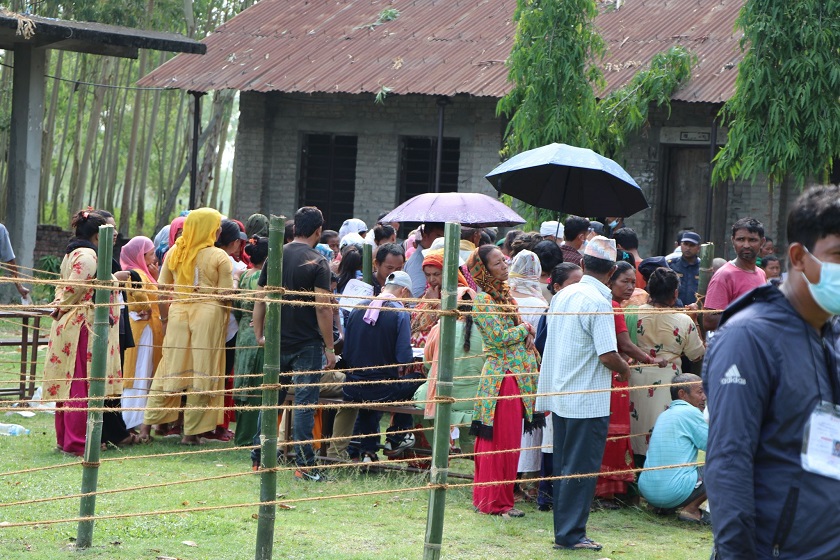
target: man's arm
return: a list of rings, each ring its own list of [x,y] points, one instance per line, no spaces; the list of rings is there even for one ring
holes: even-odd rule
[[[618,374],[621,381],[626,381],[630,375],[630,369],[627,362],[615,351],[614,351],[599,355],[599,359],[603,365],[611,371],[615,372]]]
[[[330,369],[335,366],[336,360],[333,337],[333,308],[329,305],[331,302],[331,295],[329,291],[321,288],[316,287],[315,290],[316,313],[318,325],[324,342],[327,361],[325,369]]]
[[[716,331],[719,326],[720,321],[722,312],[718,311],[714,313],[702,313],[702,323],[704,331],[707,332]],[[706,311],[715,311],[710,309]]]
[[[761,429],[770,398],[771,387],[776,369],[757,339],[746,327],[739,325],[714,338],[710,345],[704,368],[705,375],[704,386],[708,399],[710,421],[705,469],[704,474],[710,502],[715,511],[713,526],[716,546],[720,557],[726,559],[752,559],[756,557],[754,482],[755,453],[759,445]]]
[[[12,276],[17,280],[19,277],[18,269],[14,258],[13,258],[5,262],[8,266],[8,270]],[[19,293],[21,297],[26,297],[30,292],[30,290],[22,285],[20,282],[15,282],[15,286]]]

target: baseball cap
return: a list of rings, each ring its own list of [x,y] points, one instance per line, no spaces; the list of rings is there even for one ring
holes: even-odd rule
[[[397,285],[407,289],[412,292],[413,289],[412,282],[411,278],[409,274],[403,271],[395,271],[388,276],[386,280],[385,285]]]
[[[685,231],[682,236],[681,242],[687,242],[700,245],[701,241],[701,237],[697,233],[689,231]]]
[[[643,259],[638,265],[637,269],[645,279],[649,278],[653,271],[658,268],[668,268],[668,264],[666,258],[663,256],[655,256]]]

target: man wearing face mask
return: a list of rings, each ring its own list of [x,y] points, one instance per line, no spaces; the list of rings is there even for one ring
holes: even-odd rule
[[[721,316],[720,327],[706,352],[704,388],[708,398],[710,425],[705,472],[713,525],[717,558],[744,560],[775,557],[804,559],[840,559],[840,534],[837,530],[839,508],[834,497],[840,494],[840,463],[831,456],[833,441],[840,441],[840,418],[832,405],[840,402],[840,373],[838,369],[836,339],[829,320],[840,313],[840,186],[821,186],[805,191],[794,204],[787,221],[789,275],[784,284],[766,284],[749,292],[727,308]],[[768,349],[764,340],[778,341]]]

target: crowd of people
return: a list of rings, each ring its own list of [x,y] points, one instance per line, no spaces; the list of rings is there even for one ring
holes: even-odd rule
[[[706,294],[699,294],[701,235],[689,230],[680,232],[669,255],[641,257],[637,233],[619,217],[594,220],[578,216],[543,223],[538,231],[461,227],[453,381],[452,450],[474,453],[476,484],[472,497],[478,513],[516,518],[526,515],[516,502],[535,502],[540,511],[553,511],[555,548],[600,550],[585,528],[592,507],[615,509],[644,499],[656,512],[696,524],[712,523],[703,503],[709,496],[713,508],[730,505],[716,534],[727,558],[754,557],[737,553],[748,546],[783,546],[763,532],[778,521],[778,501],[752,495],[752,482],[775,495],[769,481],[785,487],[776,470],[759,484],[759,470],[793,463],[781,438],[800,439],[803,419],[772,396],[788,390],[784,398],[840,402],[833,347],[837,340],[818,330],[838,311],[837,262],[840,258],[840,224],[832,193],[806,193],[793,209],[787,233],[790,249],[780,256],[760,222],[747,216],[731,227],[732,261],[716,260]],[[281,284],[287,292],[280,313],[280,401],[294,400],[292,435],[297,480],[326,481],[313,440],[323,433],[333,434],[325,454],[331,460],[369,462],[397,456],[415,446],[434,420],[440,346],[439,313],[444,264],[442,223],[424,223],[399,241],[400,223],[378,223],[371,229],[360,219],[348,219],[336,230],[328,230],[319,209],[303,206],[286,225]],[[256,213],[243,224],[207,207],[185,212],[151,239],[138,235],[122,245],[112,273],[125,291],[112,294],[104,423],[101,445],[133,445],[176,434],[183,446],[235,439],[240,446],[260,442],[259,410],[233,411],[237,405],[260,405],[265,338],[271,337],[262,290],[268,283],[268,218]],[[108,212],[90,209],[77,213],[61,269],[62,284],[57,290],[45,375],[45,394],[57,401],[56,432],[58,449],[77,456],[83,453],[92,310],[78,304],[92,301],[99,227],[114,221]],[[315,409],[324,395],[362,404],[414,400],[419,414],[393,414],[381,441],[382,411],[341,407],[332,419]],[[802,353],[810,346],[817,380],[803,384],[790,377],[789,353]],[[373,269],[368,295],[360,296],[364,244],[372,245]],[[799,473],[800,503],[818,489]],[[600,473],[596,476],[529,483],[529,478]],[[708,469],[696,466],[698,452],[708,450]],[[709,410],[700,376],[703,357]],[[778,439],[761,428],[768,423],[777,427]],[[260,468],[259,450],[252,451],[252,468]],[[745,315],[767,325],[753,330]],[[773,379],[756,377],[755,368],[772,373]],[[819,529],[822,520],[795,521]],[[820,536],[814,546],[833,542],[836,538]],[[734,463],[741,478],[726,474]]]

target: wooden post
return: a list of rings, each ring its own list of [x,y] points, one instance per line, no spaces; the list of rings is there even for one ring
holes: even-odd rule
[[[439,402],[436,407],[433,441],[433,466],[430,472],[430,483],[434,485],[447,483],[448,474],[450,432],[451,418],[451,402]],[[448,222],[445,227],[444,272],[441,291],[441,310],[445,312],[455,310],[457,306],[457,275],[459,259],[460,224]],[[453,315],[443,314],[440,318],[440,333],[437,387],[437,397],[443,398],[452,397],[456,320]],[[441,556],[441,549],[445,509],[446,490],[442,488],[434,488],[430,492],[423,560],[438,560]]]
[[[272,559],[275,518],[276,514],[277,460],[278,416],[278,384],[280,368],[280,328],[281,324],[280,309],[281,293],[269,291],[266,315],[264,332],[265,340],[263,378],[261,425],[261,462],[260,499],[262,503],[259,508],[255,559],[260,560],[268,560]],[[285,228],[285,216],[271,216],[269,230],[269,253],[267,263],[267,288],[278,288],[282,286],[283,241]]]
[[[705,307],[704,300],[709,283],[713,274],[712,265],[714,257],[714,243],[706,243],[701,245],[699,256],[700,260],[700,264],[698,288],[697,292],[698,296],[699,308],[702,309]],[[704,327],[703,323],[704,315],[700,314],[699,316],[701,327]]]
[[[373,269],[372,246],[366,242],[363,246],[362,254],[363,258],[362,270],[364,282],[373,285]]]
[[[95,308],[94,316],[93,335],[88,338],[88,344],[92,346],[92,360],[89,373],[88,406],[87,423],[84,457],[82,465],[82,477],[81,494],[88,494],[96,492],[97,488],[103,414],[105,383],[108,356],[109,320],[109,307],[102,305],[110,302],[111,290],[107,288],[97,288],[95,292],[95,303],[100,306]],[[113,226],[105,225],[99,228],[97,279],[100,283],[111,281],[111,268],[113,249]],[[93,533],[96,495],[84,495],[80,501],[80,517],[87,517],[91,519],[78,522],[76,548],[82,549],[91,547]]]

